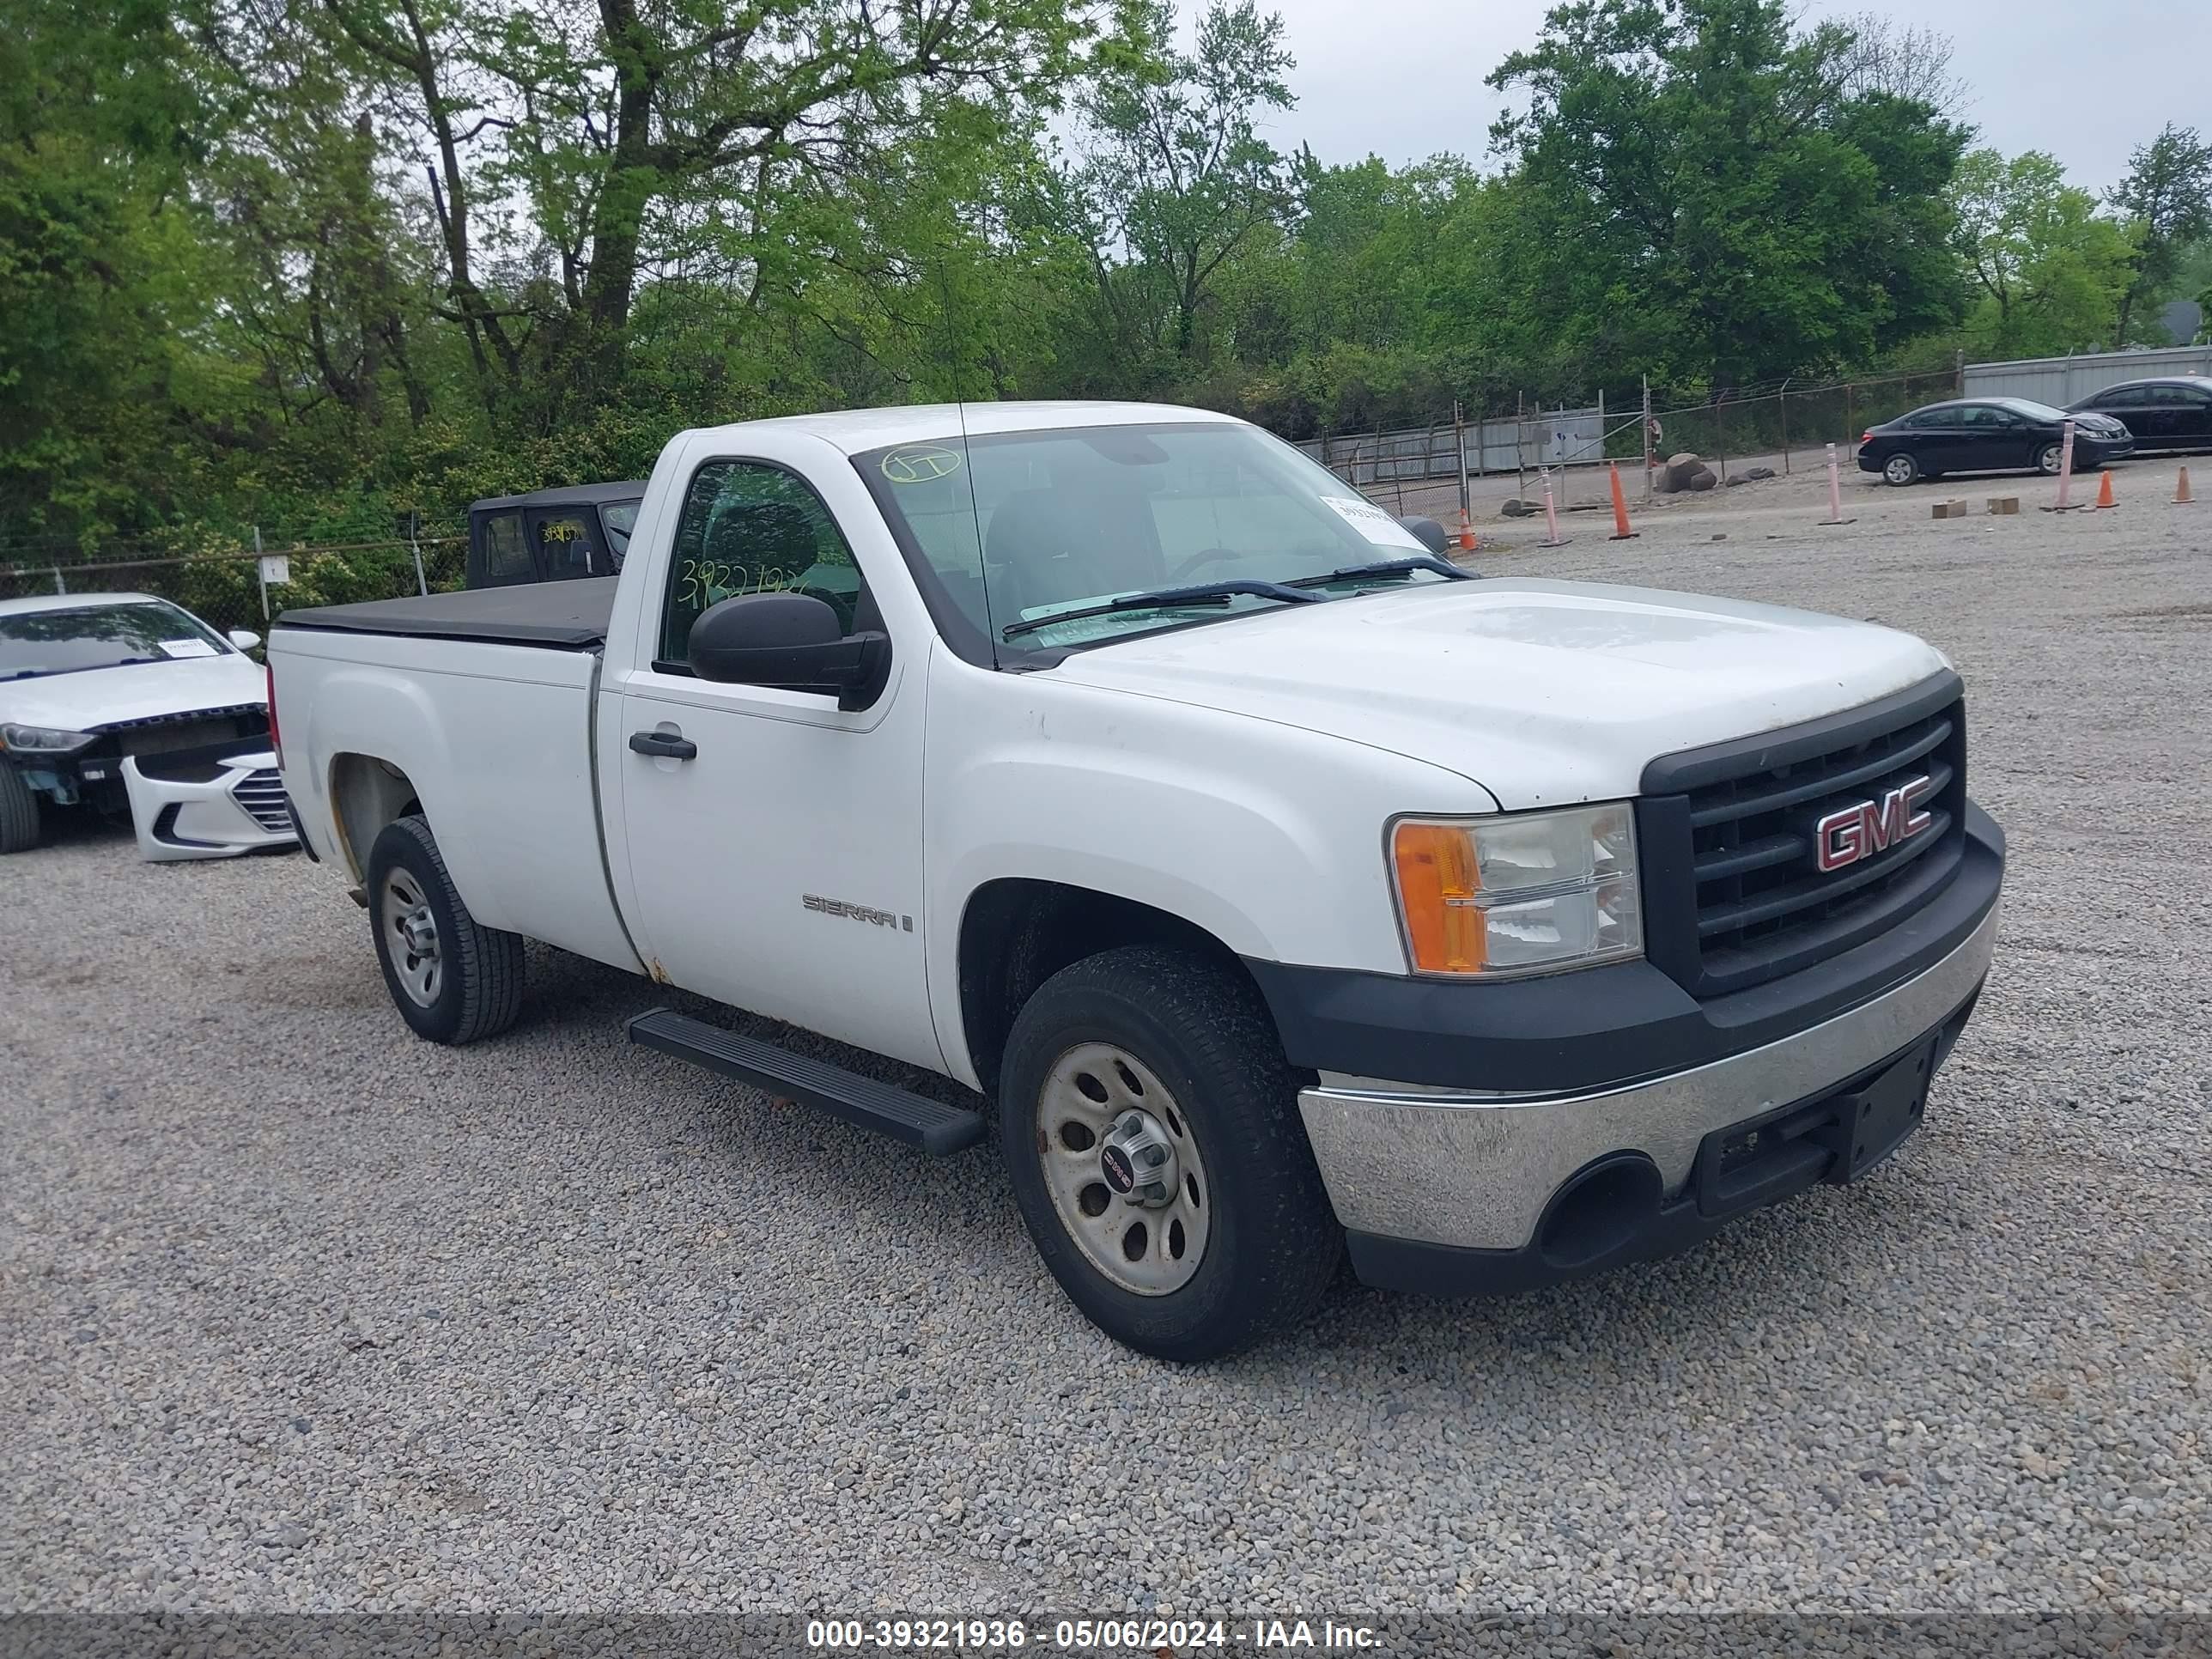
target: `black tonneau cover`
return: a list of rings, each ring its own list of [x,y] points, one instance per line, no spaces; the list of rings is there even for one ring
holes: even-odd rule
[[[276,620],[278,626],[520,645],[580,651],[595,650],[605,642],[618,577],[609,577],[524,584],[283,611]]]

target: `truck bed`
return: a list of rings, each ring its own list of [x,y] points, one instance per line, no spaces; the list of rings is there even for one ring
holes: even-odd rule
[[[608,577],[526,584],[288,611],[276,618],[278,626],[537,647],[575,651],[595,651],[604,645],[618,578]]]

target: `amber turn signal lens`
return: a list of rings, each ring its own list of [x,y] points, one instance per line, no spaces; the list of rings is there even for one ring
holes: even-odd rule
[[[1486,939],[1485,921],[1474,901],[1480,884],[1472,838],[1462,826],[1410,821],[1398,824],[1393,836],[1393,855],[1413,963],[1419,972],[1478,973],[1485,964]]]

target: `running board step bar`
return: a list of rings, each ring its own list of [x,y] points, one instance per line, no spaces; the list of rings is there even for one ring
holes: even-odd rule
[[[973,1145],[985,1132],[981,1113],[945,1104],[824,1062],[742,1036],[663,1007],[636,1015],[627,1022],[629,1039],[773,1094],[822,1109],[857,1127],[880,1133],[933,1155],[945,1155]]]

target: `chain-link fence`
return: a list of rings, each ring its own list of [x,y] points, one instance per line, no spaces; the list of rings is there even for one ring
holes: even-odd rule
[[[1826,445],[1835,442],[1841,455],[1850,456],[1867,428],[1916,407],[1958,396],[1956,371],[1946,370],[1801,386],[1785,383],[1751,397],[1720,392],[1704,402],[1654,410],[1650,452],[1655,463],[1664,464],[1673,454],[1691,453],[1707,462],[1725,479],[1730,468],[1763,465],[1784,474],[1824,460]],[[1641,441],[1632,426],[1626,434],[1628,448],[1613,447],[1614,459],[1641,458]]]
[[[1614,463],[1642,465],[1645,451],[1644,397],[1651,397],[1649,453],[1656,465],[1680,453],[1695,454],[1726,478],[1730,469],[1764,465],[1783,474],[1822,462],[1827,443],[1850,453],[1866,428],[1922,404],[1960,396],[1958,368],[1833,381],[1785,380],[1753,387],[1719,389],[1692,403],[1677,391],[1595,395],[1588,404],[1547,409],[1523,399],[1515,411],[1436,422],[1425,427],[1332,434],[1296,445],[1381,504],[1401,501],[1408,486],[1444,478],[1513,476],[1525,496],[1540,470],[1561,473]]]
[[[264,545],[258,555],[251,543],[179,552],[144,541],[88,548],[0,550],[0,601],[40,595],[125,592],[153,593],[179,604],[216,629],[265,631],[268,620],[287,609],[384,599],[459,588],[465,578],[465,538],[456,533],[412,539],[313,545]]]

